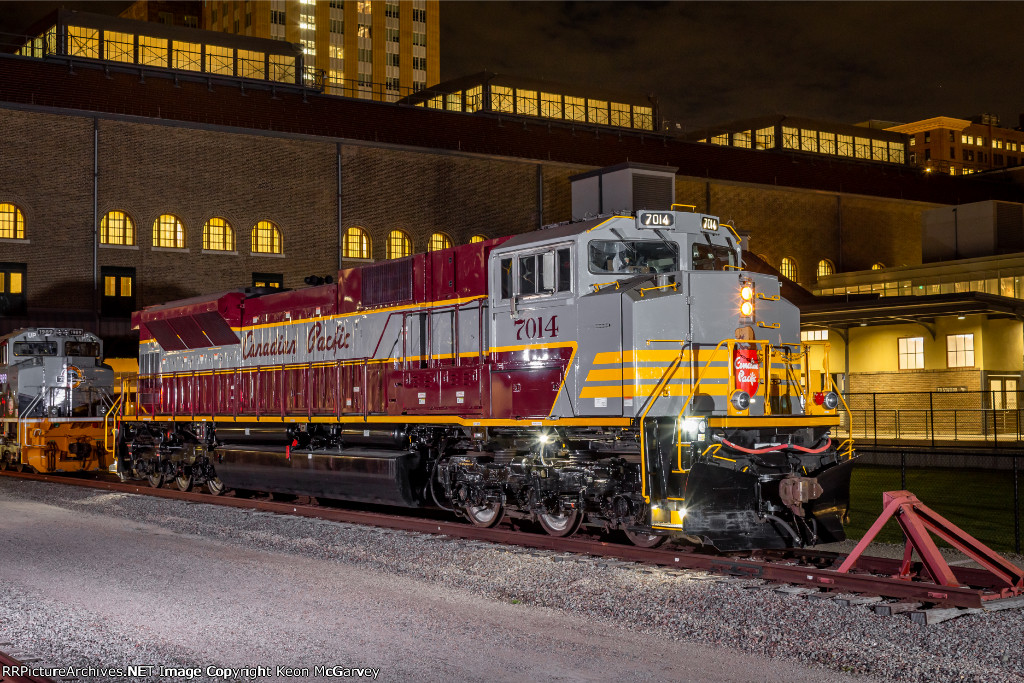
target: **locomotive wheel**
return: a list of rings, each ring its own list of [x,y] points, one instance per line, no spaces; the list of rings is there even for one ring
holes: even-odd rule
[[[492,504],[481,506],[466,506],[465,511],[467,516],[473,525],[484,528],[491,528],[500,523],[504,515],[504,509],[502,503],[492,503]]]
[[[576,533],[582,524],[583,518],[583,513],[578,510],[572,510],[565,513],[556,515],[543,513],[538,516],[539,522],[547,534],[556,537],[566,537]]]
[[[225,491],[225,487],[221,480],[217,477],[213,477],[207,479],[204,485],[207,492],[212,495],[216,496],[220,495]]]
[[[182,474],[175,477],[175,484],[180,491],[187,492],[191,490],[193,486],[193,476]]]
[[[162,473],[152,473],[147,476],[147,480],[150,486],[154,488],[162,488],[164,481],[164,477]]]
[[[654,534],[624,530],[627,539],[635,546],[643,548],[656,548],[666,541],[668,537],[666,535]]]

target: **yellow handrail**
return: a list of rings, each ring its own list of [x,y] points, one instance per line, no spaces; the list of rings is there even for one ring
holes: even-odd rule
[[[640,293],[641,297],[645,296],[644,292],[648,291],[664,289],[671,287],[674,291],[678,291],[678,283],[675,282],[665,285],[648,287],[640,289]]]
[[[648,344],[658,341],[671,342],[677,342],[681,344],[680,352],[676,359],[671,363],[651,394],[649,402],[639,417],[641,462],[641,472],[642,496],[648,504],[651,499],[647,489],[646,468],[646,456],[644,419],[660,396],[662,391],[682,361],[688,344],[687,340],[648,340]]]
[[[108,429],[108,419],[123,402],[124,398],[124,386],[122,381],[122,391],[104,415],[104,447],[106,451],[111,452],[113,445],[112,430]],[[115,428],[118,422],[115,418],[114,422]]]
[[[669,210],[675,211],[676,207],[687,208],[691,209],[692,211],[696,211],[696,205],[692,205],[676,203],[672,203]]]
[[[600,288],[604,286],[614,284],[616,289],[620,289],[620,281],[608,281],[610,282],[598,283],[592,285],[597,293],[600,289]]]

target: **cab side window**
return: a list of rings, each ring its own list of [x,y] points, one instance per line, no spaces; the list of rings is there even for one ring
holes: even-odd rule
[[[568,292],[572,290],[571,248],[562,248],[539,253],[523,254],[513,258],[504,258],[500,260],[500,299],[507,299],[514,295],[519,296],[531,296],[551,294],[557,292]]]
[[[556,253],[557,269],[557,292],[571,291],[571,252],[569,248],[558,249]]]
[[[512,266],[513,262],[511,258],[505,258],[500,261],[500,275],[501,279],[500,284],[501,299],[507,299],[512,296],[513,284],[513,277]]]

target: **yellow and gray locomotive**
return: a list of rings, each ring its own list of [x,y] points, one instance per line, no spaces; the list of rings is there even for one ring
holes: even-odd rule
[[[104,444],[104,419],[112,403],[113,370],[102,363],[102,341],[95,335],[80,329],[29,328],[0,337],[0,468],[42,472],[68,472],[104,470],[112,463]]]
[[[138,406],[119,415],[119,466],[122,476],[206,486],[214,494],[225,487],[413,506],[440,506],[487,527],[508,516],[532,520],[553,536],[573,534],[582,524],[623,533],[640,546],[675,537],[728,549],[789,546],[843,539],[853,444],[836,440],[841,400],[831,386],[824,343],[801,343],[797,308],[781,298],[778,278],[742,270],[740,238],[714,216],[671,210],[604,217],[344,270],[335,281],[295,291],[242,290],[147,308],[133,317],[141,336]]]

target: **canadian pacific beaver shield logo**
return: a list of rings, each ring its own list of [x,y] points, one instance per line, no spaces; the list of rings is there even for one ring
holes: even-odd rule
[[[752,396],[756,394],[759,386],[760,378],[759,356],[756,348],[745,348],[738,346],[734,349],[733,359],[736,390],[743,391]]]

